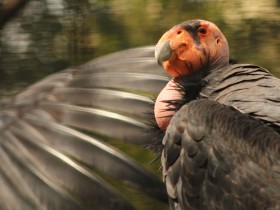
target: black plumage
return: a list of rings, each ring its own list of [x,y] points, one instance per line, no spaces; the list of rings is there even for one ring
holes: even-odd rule
[[[165,146],[162,154],[163,174],[167,187],[168,194],[171,198],[171,205],[176,209],[280,209],[280,176],[279,172],[280,144],[280,135],[271,128],[252,118],[239,112],[231,107],[219,104],[210,100],[202,100],[204,99],[191,102],[180,109],[173,118],[167,130],[163,142]]]
[[[259,66],[248,64],[237,64],[230,61],[228,45],[226,39],[220,30],[212,22],[201,20],[191,20],[175,26],[163,35],[156,47],[156,57],[159,63],[163,65],[166,71],[173,76],[174,89],[182,93],[182,98],[174,102],[171,93],[168,97],[168,89],[163,89],[166,93],[165,101],[159,100],[155,103],[167,103],[171,105],[175,104],[176,113],[171,120],[169,125],[165,132],[165,136],[163,140],[164,145],[162,155],[163,175],[170,201],[171,209],[248,209],[280,209],[280,137],[279,132],[280,112],[279,108],[280,102],[280,80],[272,75],[269,71]],[[169,103],[167,97],[171,98]]]
[[[274,76],[266,69],[255,65],[247,64],[230,64],[224,67],[212,70],[204,76],[200,73],[191,76],[186,78],[183,76],[176,80],[178,89],[180,89],[184,96],[181,101],[177,101],[177,109],[180,109],[181,106],[195,99],[207,99],[219,102],[219,103],[231,106],[240,111],[262,121],[264,123],[269,125],[279,132],[280,120],[280,114],[278,114],[278,106],[280,103],[280,97],[278,96],[280,91],[280,80]]]

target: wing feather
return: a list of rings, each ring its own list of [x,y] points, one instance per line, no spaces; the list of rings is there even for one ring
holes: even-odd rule
[[[258,120],[249,117],[230,107],[208,100],[196,100],[182,107],[174,116],[166,132],[164,143],[164,150],[162,156],[163,174],[171,201],[172,208],[177,209],[265,209],[267,208],[280,209],[280,179],[278,170],[280,154],[280,137],[278,133]],[[171,162],[169,154],[173,152],[178,156],[171,156]]]
[[[155,95],[164,87],[168,80],[161,69],[153,58],[154,46],[128,50],[99,58],[77,67],[67,69],[61,72],[53,74],[36,83],[17,95],[7,100],[1,102],[0,121],[0,181],[3,185],[0,190],[0,209],[129,209],[135,209],[133,202],[129,201],[110,181],[103,179],[102,174],[108,176],[124,185],[134,188],[141,196],[146,195],[151,198],[148,209],[152,207],[155,201],[163,202],[167,200],[165,188],[160,179],[132,158],[120,151],[114,146],[110,145],[108,139],[112,139],[119,144],[134,144],[142,147],[152,141],[153,136],[147,134],[147,127],[144,121],[145,116],[153,102],[147,97]]]

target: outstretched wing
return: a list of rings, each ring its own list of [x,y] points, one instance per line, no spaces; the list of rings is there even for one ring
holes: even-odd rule
[[[171,204],[172,209],[273,209],[280,209],[280,135],[269,127],[264,125],[259,121],[249,117],[230,107],[208,100],[196,100],[182,107],[173,118],[164,138],[164,149],[162,155],[163,174]]]
[[[166,199],[165,187],[158,178],[133,159],[115,147],[120,144],[128,150],[143,147],[150,143],[153,137],[146,132],[145,116],[153,103],[149,97],[158,93],[166,83],[168,79],[157,65],[153,57],[153,47],[143,47],[117,53],[97,59],[78,67],[68,69],[52,75],[33,85],[14,97],[1,103],[0,120],[0,209],[7,209],[128,209],[135,209],[131,202],[114,187],[111,183],[121,183],[136,191],[140,190],[150,198],[157,200],[163,203]]]

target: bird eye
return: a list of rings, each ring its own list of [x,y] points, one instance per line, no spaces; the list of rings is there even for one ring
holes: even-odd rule
[[[201,35],[206,35],[207,33],[207,29],[205,27],[201,27],[198,29],[198,33],[203,34]]]

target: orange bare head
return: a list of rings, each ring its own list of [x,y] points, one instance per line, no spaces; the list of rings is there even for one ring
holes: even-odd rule
[[[168,73],[174,77],[177,77],[185,75],[187,76],[204,68],[209,68],[209,70],[228,64],[229,60],[229,50],[227,41],[223,34],[216,25],[208,21],[200,20],[191,20],[175,26],[165,33],[158,42],[155,49],[155,55],[158,63],[162,65]]]

